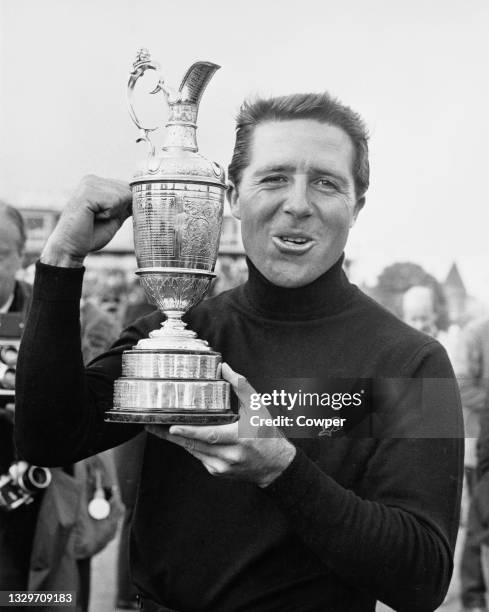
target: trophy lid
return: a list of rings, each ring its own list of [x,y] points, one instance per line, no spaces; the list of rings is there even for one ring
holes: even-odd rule
[[[149,149],[147,158],[139,163],[131,184],[160,181],[195,182],[225,187],[225,174],[223,168],[215,162],[209,161],[199,153],[196,138],[197,119],[200,100],[204,90],[215,72],[221,67],[216,64],[203,61],[195,62],[187,71],[177,91],[167,86],[161,74],[159,64],[152,61],[148,49],[139,50],[130,75],[128,85],[128,102],[130,115],[140,132],[137,142],[146,141]],[[157,130],[160,126],[147,128],[142,125],[136,115],[133,103],[133,95],[136,82],[148,69],[156,71],[158,75],[158,82],[151,94],[162,91],[169,108],[169,117],[166,123],[166,135],[161,151],[157,152],[149,136],[150,132]]]

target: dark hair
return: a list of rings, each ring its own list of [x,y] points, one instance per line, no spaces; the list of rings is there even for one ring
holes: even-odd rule
[[[355,152],[353,172],[357,197],[362,197],[369,187],[368,133],[364,122],[358,114],[332,97],[327,93],[316,93],[295,94],[265,99],[261,98],[252,101],[248,100],[244,102],[239,111],[236,121],[236,139],[232,159],[228,169],[229,179],[238,187],[244,169],[249,163],[249,154],[252,135],[255,127],[260,124],[269,121],[291,120],[298,119],[313,119],[323,123],[328,123],[344,130],[352,140]]]
[[[7,218],[15,225],[18,231],[19,237],[17,244],[19,255],[23,252],[25,246],[26,240],[26,233],[24,220],[20,212],[14,207],[8,204],[4,201],[0,200],[0,214],[4,213]]]

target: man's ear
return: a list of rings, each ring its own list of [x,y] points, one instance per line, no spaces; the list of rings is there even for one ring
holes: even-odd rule
[[[360,211],[363,207],[365,203],[366,199],[365,196],[360,197],[362,198],[357,199],[353,212],[352,218],[350,224],[350,229],[355,223],[358,215]]]
[[[19,266],[18,271],[23,270],[26,266],[25,267],[26,257],[26,252],[24,247],[22,250],[17,250],[18,256]]]
[[[226,196],[228,200],[232,214],[235,218],[240,219],[240,208],[238,190],[234,183],[228,180]]]

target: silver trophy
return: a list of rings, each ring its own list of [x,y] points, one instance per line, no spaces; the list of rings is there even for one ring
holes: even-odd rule
[[[199,154],[196,139],[196,122],[199,104],[203,91],[219,66],[208,62],[198,62],[189,67],[177,92],[166,86],[157,63],[152,62],[148,51],[143,49],[138,52],[128,83],[128,99],[130,115],[140,132],[138,141],[145,141],[149,149],[147,158],[140,164],[132,181],[134,237],[139,277],[147,296],[167,318],[159,328],[122,355],[122,376],[115,381],[113,408],[106,412],[106,420],[111,422],[217,424],[233,422],[238,416],[230,410],[230,384],[219,378],[220,354],[212,350],[206,341],[196,337],[196,333],[187,328],[181,317],[203,298],[213,278],[218,251],[225,193],[225,176],[222,167]],[[159,79],[157,86],[151,93],[163,92],[169,109],[166,135],[162,149],[157,153],[149,135],[156,129],[142,126],[134,110],[133,99],[135,83],[147,70],[155,70]]]

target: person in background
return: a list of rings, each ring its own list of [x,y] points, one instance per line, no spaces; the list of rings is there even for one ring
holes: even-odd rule
[[[437,316],[434,305],[434,297],[431,288],[423,286],[417,285],[407,290],[403,295],[402,306],[403,320],[409,325],[417,330],[432,336],[436,337],[439,331],[436,325]]]
[[[455,370],[457,367],[457,356],[460,330],[456,325],[450,325],[446,330],[442,329],[438,326],[439,314],[436,308],[436,301],[432,287],[421,285],[414,285],[405,292],[402,299],[402,318],[407,324],[416,329],[437,339],[445,348]]]
[[[80,323],[81,349],[84,363],[88,364],[99,355],[108,349],[117,338],[121,330],[116,318],[112,317],[102,309],[88,300],[82,299],[80,306]],[[113,452],[107,452],[85,460],[85,469],[88,478],[93,477],[97,470],[105,477],[106,489],[111,489],[110,494],[117,496],[113,501],[111,512],[122,514],[122,506],[119,500],[119,488],[114,459]],[[78,567],[80,574],[80,592],[84,610],[88,610],[90,595],[91,576],[90,571],[92,554],[78,560]],[[98,544],[97,548],[103,545]]]
[[[463,330],[459,350],[459,366],[456,371],[459,382],[464,416],[466,443],[465,472],[470,498],[470,504],[465,541],[460,571],[461,581],[461,599],[465,610],[475,612],[487,612],[486,598],[488,586],[484,577],[484,569],[481,554],[481,537],[487,527],[487,520],[485,529],[481,523],[481,509],[489,500],[487,493],[487,436],[489,401],[489,318],[482,318],[469,323]],[[483,454],[483,465],[478,469],[477,463],[476,442],[481,435]],[[484,474],[484,484],[477,486],[480,474]],[[481,418],[484,418],[485,428],[481,432]],[[482,514],[487,518],[487,508]]]
[[[486,409],[480,414],[480,433],[477,442],[477,454],[476,481],[474,487],[473,501],[471,509],[471,526],[473,543],[480,546],[480,552],[482,576],[486,594],[489,583],[489,394],[486,394]],[[476,608],[465,607],[465,610],[478,611],[486,611],[486,603]],[[482,604],[482,598],[478,599]]]
[[[458,368],[459,335],[460,331],[457,326],[450,326],[448,331],[442,330],[438,327],[439,315],[437,311],[435,296],[432,287],[423,285],[413,285],[402,295],[402,318],[409,325],[416,329],[437,339],[445,348],[455,370]],[[461,524],[465,522],[465,518],[468,513],[468,501],[469,495],[466,478],[464,478],[462,501]],[[457,581],[452,580],[447,594],[446,602],[459,597]],[[458,537],[454,556],[455,562],[459,564],[461,556],[461,541]],[[472,451],[465,443],[464,463],[471,462]]]
[[[23,590],[27,589],[31,551],[42,495],[40,492],[29,505],[23,505],[15,510],[8,512],[0,508],[0,590]],[[30,301],[31,286],[15,279],[22,266],[26,239],[24,222],[19,210],[0,200],[0,314],[15,313],[25,315]],[[13,411],[7,408],[0,411],[0,475],[5,475],[18,459],[13,440]]]

